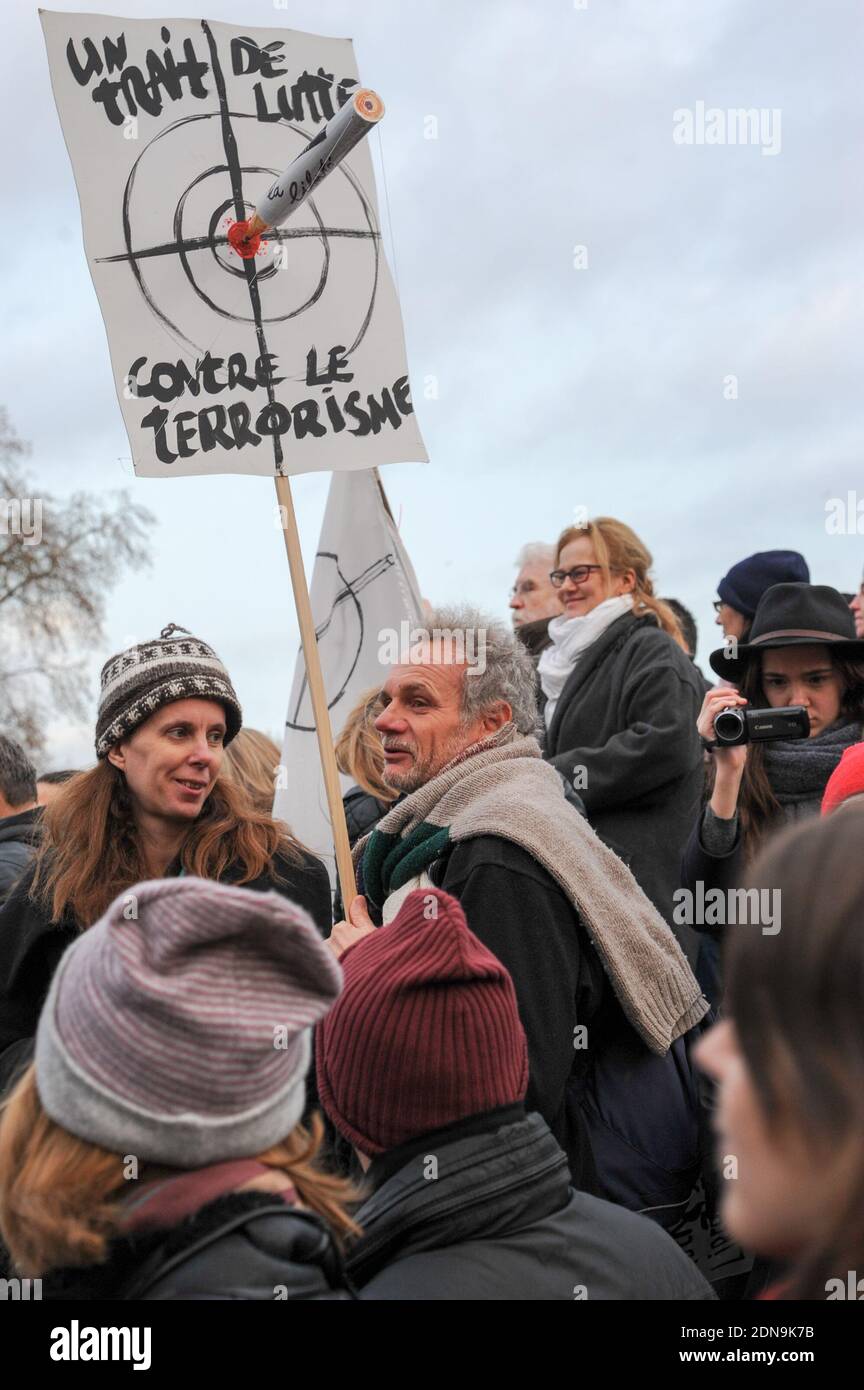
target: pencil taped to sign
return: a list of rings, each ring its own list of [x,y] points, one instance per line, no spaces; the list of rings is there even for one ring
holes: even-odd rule
[[[254,215],[248,222],[243,240],[246,244],[266,230],[282,223],[373,128],[384,114],[384,103],[371,89],[360,89],[319,132],[272,186],[258,204]]]

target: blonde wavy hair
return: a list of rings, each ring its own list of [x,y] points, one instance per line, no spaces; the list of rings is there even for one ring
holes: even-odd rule
[[[29,1066],[0,1110],[0,1233],[16,1268],[24,1277],[37,1278],[56,1268],[97,1264],[106,1257],[108,1241],[122,1232],[123,1198],[128,1192],[123,1157],[72,1135],[46,1115],[36,1085],[35,1066]],[[359,1199],[361,1192],[345,1179],[327,1173],[317,1164],[325,1127],[317,1112],[308,1131],[299,1125],[278,1144],[253,1157],[263,1165],[283,1172],[290,1180],[302,1205],[320,1216],[339,1245],[361,1232],[345,1208]]]
[[[243,727],[225,749],[220,777],[236,783],[247,792],[258,810],[268,815],[272,810],[276,787],[276,781],[281,759],[281,751],[275,742],[259,730]]]
[[[652,614],[660,627],[689,655],[687,644],[676,616],[671,608],[654,594],[653,581],[648,574],[654,562],[651,553],[631,528],[619,520],[609,517],[599,517],[580,525],[567,527],[560,535],[555,545],[556,565],[560,564],[561,553],[566,546],[575,540],[588,539],[593,547],[597,563],[601,566],[607,593],[611,588],[611,574],[632,571],[635,577],[635,585],[632,592],[634,616],[641,617]]]
[[[398,794],[383,781],[385,758],[380,737],[373,726],[374,720],[380,712],[380,686],[365,691],[350,712],[334,746],[338,768],[346,775],[351,777],[365,791],[381,801],[392,802]]]

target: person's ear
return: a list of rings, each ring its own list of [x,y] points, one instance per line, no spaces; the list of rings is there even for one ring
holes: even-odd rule
[[[502,701],[487,712],[483,719],[483,726],[486,733],[491,734],[496,732],[512,719],[512,707],[506,702]]]
[[[126,767],[126,762],[123,742],[119,742],[107,752],[107,758],[110,763],[125,773]]]
[[[617,597],[634,591],[636,586],[636,573],[631,569],[623,572],[618,582]]]

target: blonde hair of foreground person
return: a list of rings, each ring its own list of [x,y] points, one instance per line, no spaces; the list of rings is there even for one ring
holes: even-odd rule
[[[108,1241],[121,1230],[122,1198],[128,1191],[123,1157],[72,1135],[45,1114],[37,1089],[34,1065],[29,1066],[0,1109],[0,1232],[17,1269],[26,1277],[39,1277],[56,1268],[93,1265],[104,1258]],[[359,1196],[349,1181],[322,1171],[315,1165],[325,1131],[319,1114],[314,1114],[309,1132],[299,1125],[277,1145],[251,1158],[288,1176],[302,1205],[324,1220],[339,1245],[347,1236],[359,1234],[359,1229],[344,1209]],[[146,1167],[139,1177],[147,1181]]]

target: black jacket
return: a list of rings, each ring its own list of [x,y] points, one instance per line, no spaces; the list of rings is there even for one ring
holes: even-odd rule
[[[548,634],[548,628],[551,618],[547,617],[524,624],[514,629],[514,634],[517,638],[525,646],[536,665],[542,652],[552,645],[552,640]]]
[[[54,925],[40,906],[28,896],[34,871],[28,869],[0,910],[0,1096],[30,1058],[38,1017],[61,954],[79,935],[79,926],[70,912]],[[311,854],[304,854],[304,863],[299,867],[277,855],[272,868],[282,881],[269,872],[244,886],[256,891],[276,890],[308,911],[322,935],[328,935],[332,924],[329,878],[325,866]],[[232,883],[239,877],[239,870],[229,866],[221,881]],[[179,861],[168,872],[179,872]]]
[[[149,1230],[112,1239],[105,1263],[51,1271],[42,1280],[42,1298],[50,1301],[105,1300],[179,1301],[184,1300],[342,1300],[351,1298],[331,1236],[321,1220],[311,1212],[301,1211],[264,1192],[238,1192],[216,1199],[172,1229]]]
[[[377,823],[392,807],[393,803],[379,799],[355,785],[344,795],[343,800],[349,843],[352,848],[356,841],[371,832]]]
[[[581,1105],[581,1085],[588,1062],[588,1050],[574,1048],[574,1029],[595,1019],[606,996],[605,974],[575,908],[543,867],[522,847],[496,836],[483,836],[456,843],[431,865],[428,872],[433,882],[460,902],[470,929],[503,963],[512,976],[521,1020],[527,1036],[529,1067],[528,1108],[539,1110],[569,1158],[574,1184],[592,1191],[598,1185]]]
[[[380,800],[364,790],[359,786],[355,785],[344,795],[343,800],[349,844],[352,849],[357,841],[373,831],[379,820],[392,808],[394,803]],[[340,921],[346,916],[340,886],[337,882],[333,898],[333,921]]]
[[[541,1117],[513,1106],[434,1132],[374,1160],[367,1175],[375,1190],[355,1215],[365,1232],[348,1256],[348,1273],[363,1300],[677,1300],[710,1300],[714,1294],[691,1262],[666,1233],[644,1218],[570,1187],[566,1160]]]
[[[0,906],[5,901],[18,878],[32,859],[41,833],[41,806],[15,814],[0,819]]]
[[[693,665],[681,648],[650,619],[626,614],[614,622],[583,655],[564,686],[545,739],[544,756],[571,780],[577,767],[585,770],[575,783],[597,835],[626,862],[640,886],[671,925],[674,905],[672,895],[679,885],[681,855],[695,817],[703,789],[703,755],[696,722],[703,697],[702,683]]]

